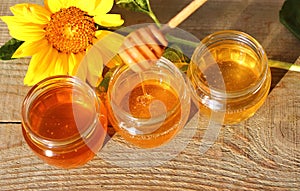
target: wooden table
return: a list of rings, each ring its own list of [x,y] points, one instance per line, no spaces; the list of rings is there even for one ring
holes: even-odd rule
[[[197,127],[183,131],[191,136],[188,142],[178,136],[176,140],[177,146],[160,151],[153,155],[143,151],[127,148],[117,134],[111,138],[94,159],[82,167],[70,170],[64,170],[49,166],[44,163],[33,154],[24,141],[21,133],[20,116],[20,105],[29,88],[23,85],[23,80],[30,58],[0,62],[0,113],[0,190],[157,190],[300,190],[300,73],[292,72],[276,69],[272,69],[272,89],[266,102],[256,115],[241,124],[223,127],[215,143],[204,154],[199,151],[205,129],[205,120],[191,121],[190,127]],[[300,54],[300,42],[279,22],[278,13],[284,1],[280,0],[210,0],[179,27],[195,35],[200,39],[213,32],[225,29],[234,29],[246,32],[253,36],[264,46],[269,58],[294,63]],[[151,0],[152,8],[162,23],[166,22],[187,4],[189,0]],[[114,12],[121,12],[123,17],[126,21],[124,25],[129,25],[151,21],[147,16],[115,8]],[[19,0],[1,0],[0,15],[9,15],[9,6],[17,3],[28,2]],[[6,25],[0,21],[0,46],[10,38]],[[160,164],[151,164],[155,159],[170,154],[169,159]],[[180,153],[171,153],[175,150],[186,142],[186,146]],[[29,2],[42,4],[42,0]]]

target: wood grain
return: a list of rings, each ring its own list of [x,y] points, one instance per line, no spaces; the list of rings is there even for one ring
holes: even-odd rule
[[[185,7],[176,15],[166,24],[171,28],[174,28],[178,26],[179,25],[191,15],[204,4],[207,0],[193,0],[192,2]]]
[[[201,39],[215,31],[220,30],[231,29],[240,30],[248,33],[261,42],[265,49],[269,58],[294,63],[300,54],[300,41],[298,40],[279,23],[278,12],[284,0],[269,1],[271,0],[255,1],[242,0],[234,1],[212,0],[207,2],[185,21],[179,27],[189,32],[194,35],[199,39]],[[3,84],[0,88],[2,100],[0,99],[1,110],[0,121],[20,121],[19,109],[23,98],[29,89],[22,85],[30,59],[26,58],[10,61],[0,62],[0,68],[1,74],[0,79]],[[188,4],[190,1],[186,0],[182,1],[176,0],[176,3],[170,3],[165,0],[152,0],[151,4],[155,13],[162,23],[166,22]],[[125,20],[125,25],[131,25],[140,23],[151,22],[151,19],[142,13],[131,12],[115,7],[112,12],[122,13],[122,16]],[[286,71],[282,70],[272,69],[272,89],[277,84],[284,75]],[[23,1],[20,0],[16,1],[4,1],[0,4],[2,8],[1,15],[11,15],[9,7],[15,3],[20,3]],[[4,44],[10,37],[6,26],[1,20],[0,25],[0,30],[1,40],[0,45]],[[42,0],[33,0],[32,3],[42,4]]]
[[[179,28],[186,30],[200,39],[216,31],[228,29],[241,30],[251,35],[261,43],[265,49],[268,56],[272,59],[294,63],[299,56],[300,48],[300,41],[295,38],[279,21],[279,11],[284,1],[285,0],[210,0],[198,9],[198,10],[179,26]],[[167,23],[170,19],[192,1],[190,0],[151,0],[150,2],[154,12],[162,23]],[[124,14],[122,15],[125,20],[125,25],[132,25],[140,23],[154,22],[144,15],[122,10],[116,7],[113,11],[118,12],[122,11]]]
[[[222,128],[216,141],[208,151],[202,154],[199,149],[209,121],[203,117],[192,120],[189,124],[176,138],[171,146],[151,152],[138,149],[129,145],[116,134],[107,141],[104,147],[93,160],[80,168],[68,170],[55,168],[47,165],[33,154],[24,141],[21,133],[20,114],[20,105],[29,88],[22,85],[29,58],[0,62],[0,152],[0,190],[177,190],[277,190],[281,191],[292,190],[300,190],[300,73],[272,70],[273,89],[263,107],[250,119],[237,125],[226,126]],[[270,58],[290,62],[294,62],[300,54],[300,42],[281,25],[278,20],[278,12],[284,0],[210,0],[188,19],[180,27],[192,33],[200,39],[216,30],[229,29],[235,29],[244,31],[252,35],[262,43]],[[151,5],[161,21],[166,22],[191,1],[185,0],[151,0]],[[149,18],[143,15],[122,10],[127,25],[146,22],[150,22]],[[0,45],[9,39],[7,28],[0,21]],[[2,16],[8,14],[8,6],[20,1],[0,1],[1,8],[0,12]],[[120,8],[114,8],[114,12],[119,12]],[[162,161],[163,156],[168,160]]]
[[[194,190],[212,190],[216,189],[229,190],[298,190],[300,186],[300,153],[299,140],[300,132],[299,128],[300,118],[300,90],[299,73],[289,72],[271,93],[262,108],[250,119],[238,125],[224,126],[216,143],[204,154],[199,153],[200,142],[206,129],[208,121],[202,118],[190,126],[198,126],[195,134],[185,149],[174,158],[158,166],[147,166],[148,162],[153,156],[145,152],[141,154],[144,159],[144,166],[135,167],[133,162],[132,167],[126,167],[122,165],[128,163],[126,156],[131,156],[131,152],[125,153],[122,144],[126,144],[117,134],[109,140],[101,152],[90,162],[81,168],[70,170],[64,170],[51,167],[45,164],[34,156],[22,139],[20,124],[0,126],[1,134],[0,164],[1,168],[0,175],[0,185],[2,190],[21,190],[25,188],[32,189],[58,190],[79,189],[132,190],[150,189],[155,190]],[[107,161],[103,154],[111,154],[111,161]],[[171,150],[164,150],[165,153]]]
[[[1,107],[0,110],[1,113],[0,118],[0,122],[20,122],[20,111],[22,102],[26,94],[30,87],[25,87],[23,84],[23,79],[25,75],[28,65],[30,59],[18,59],[20,60],[7,61],[1,62],[0,67],[0,82],[1,84],[0,89],[0,93],[1,97],[0,102]]]
[[[133,155],[130,152],[126,153],[120,145],[125,144],[117,135],[107,142],[102,152],[111,155],[110,159],[116,161],[107,161],[101,152],[90,162],[81,168],[70,170],[62,170],[47,166],[33,155],[22,139],[20,124],[1,126],[1,138],[0,161],[1,170],[0,185],[2,190],[21,190],[25,188],[52,190],[62,189],[67,190],[71,188],[125,190],[159,189],[174,190],[180,188],[186,190],[220,189],[237,190],[298,190],[300,186],[300,153],[299,140],[300,132],[299,128],[300,118],[300,92],[299,73],[289,72],[272,92],[264,105],[255,116],[241,124],[223,127],[216,143],[204,154],[199,153],[199,144],[207,125],[207,121],[203,119],[196,121],[197,131],[188,145],[179,155],[159,166],[147,166],[149,158],[154,156],[143,153],[141,158],[144,158],[144,166],[134,168],[135,162],[133,161],[132,167],[124,167],[128,162],[126,156]],[[278,99],[282,97],[286,99]]]

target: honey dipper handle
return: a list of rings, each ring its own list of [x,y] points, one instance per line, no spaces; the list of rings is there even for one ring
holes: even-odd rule
[[[176,27],[188,17],[201,6],[208,0],[194,0],[180,12],[169,21],[167,25],[168,25],[169,29],[170,27],[171,29]]]

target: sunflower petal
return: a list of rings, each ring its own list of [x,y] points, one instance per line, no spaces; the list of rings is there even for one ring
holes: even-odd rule
[[[96,4],[96,8],[95,9],[93,13],[92,11],[92,15],[102,15],[107,13],[113,8],[114,0],[97,0]]]
[[[65,53],[59,53],[56,49],[52,49],[52,52],[49,58],[49,67],[50,71],[49,72],[51,76],[60,75],[67,75],[68,73],[68,65],[66,61],[67,59],[67,57]],[[52,58],[54,59],[51,59]]]
[[[45,30],[44,32],[43,28],[43,25],[36,24],[23,22],[21,17],[11,16],[2,16],[4,17],[0,17],[7,25],[9,29],[10,33],[11,36],[19,40],[25,41],[28,40],[32,41],[36,41],[44,37]]]
[[[0,18],[0,19],[4,22],[9,26],[20,26],[22,27],[27,25],[38,26],[41,28],[43,28],[44,24],[35,23],[31,22],[33,21],[27,18],[22,17],[24,16],[3,16],[1,17]]]
[[[103,30],[102,29],[101,33],[97,32],[96,33],[97,40],[95,40],[93,47],[97,47],[99,49],[104,53],[107,52],[107,54],[102,55],[105,57],[106,55],[117,54],[125,38],[125,37],[117,33]]]
[[[53,13],[59,12],[58,11],[62,8],[67,8],[65,7],[64,6],[64,0],[44,0],[44,4],[47,9]]]
[[[69,69],[68,60],[68,55],[65,53],[59,53],[59,55],[57,61],[55,70],[58,71],[60,71],[61,74],[65,74],[68,75],[69,73],[68,74]]]
[[[96,37],[96,39],[93,44],[98,46],[102,44],[101,43],[105,44],[104,47],[107,46],[105,49],[109,49],[110,51],[114,51],[119,49],[123,42],[125,38],[123,35],[118,34],[118,33],[105,30],[98,30],[95,35]]]
[[[116,63],[118,61],[115,59],[119,51],[121,46],[123,43],[125,37],[117,33],[103,30],[100,32],[102,33],[96,32],[96,36],[98,40],[99,39],[96,43],[95,41],[94,44],[92,48],[90,49],[96,48],[101,52],[101,56],[103,61],[103,65],[104,65],[110,68],[117,64],[119,64],[122,62]]]
[[[121,17],[121,15],[117,14],[106,14],[104,15],[97,15],[94,17],[94,21],[98,24],[102,26],[109,27],[114,27],[123,25],[124,21]]]
[[[8,27],[9,29],[10,35],[15,38],[19,40],[26,41],[37,41],[45,37],[45,31],[38,26],[18,26],[13,26],[9,25]]]
[[[85,54],[86,53],[79,53],[75,54],[71,53],[69,57],[69,75],[75,75],[83,58]]]
[[[22,26],[30,24],[29,22],[28,24],[28,21],[24,19],[20,20],[20,17],[14,16],[4,16],[0,17],[0,19],[4,22],[9,26]]]
[[[79,64],[77,69],[76,72],[73,73],[73,75],[74,75],[80,79],[84,81],[86,80],[87,72],[87,64],[80,62],[80,64]]]
[[[53,47],[45,47],[45,48],[41,50],[36,54],[32,56],[26,75],[24,79],[24,84],[27,85],[31,86],[37,83],[43,79],[49,76],[50,76],[49,64],[48,62],[49,56],[47,55],[51,55]]]
[[[64,0],[62,1],[63,5],[63,8],[67,8],[73,6],[77,7],[76,6],[77,4],[77,0]]]
[[[27,3],[23,3],[21,4],[17,4],[11,7],[10,8],[11,12],[15,15],[22,15],[26,14],[27,10],[28,10],[29,4]]]
[[[58,64],[59,58],[58,60],[59,54],[57,50],[52,48],[51,54],[49,54],[47,55],[49,56],[44,59],[47,60],[47,63],[44,62],[43,64],[48,64],[49,75],[50,74],[52,76],[58,75],[62,75],[64,74],[61,69],[60,64],[59,62]]]
[[[41,50],[48,46],[48,44],[47,40],[43,39],[38,41],[32,42],[24,42],[15,52],[12,57],[13,58],[19,58],[24,57],[31,56],[35,54]]]
[[[77,61],[74,54],[72,53],[70,53],[68,59],[69,74],[70,75],[74,74],[73,73],[74,68],[77,62]]]
[[[96,86],[99,80],[100,79],[102,78],[103,66],[102,54],[101,49],[99,49],[95,46],[93,46],[87,53],[82,62],[80,63],[82,64],[86,64],[87,66],[87,77],[86,75],[87,80],[92,86]]]
[[[62,65],[67,63],[63,63],[61,57],[63,54],[60,53],[55,49],[50,46],[48,46],[42,51],[32,57],[27,73],[24,80],[24,83],[28,85],[32,85],[48,77],[58,75],[66,75],[68,71],[64,69],[67,68]]]
[[[18,17],[22,17],[21,21],[22,20],[25,20],[26,22],[33,23],[42,24],[46,24],[49,22],[51,13],[46,9],[43,7],[39,5],[25,3],[23,4],[17,4],[14,6],[10,7],[11,12],[16,16]]]
[[[78,0],[76,3],[76,7],[84,11],[88,12],[88,13],[90,16],[92,12],[93,14],[94,9],[95,11],[96,0],[89,0],[88,4],[86,0]]]

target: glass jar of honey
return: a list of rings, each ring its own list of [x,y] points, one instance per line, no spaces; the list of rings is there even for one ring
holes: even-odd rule
[[[170,141],[184,126],[188,118],[190,110],[190,95],[183,75],[179,69],[171,62],[165,58],[161,58],[156,64],[149,69],[140,73],[133,72],[128,66],[123,65],[116,69],[110,81],[107,96],[108,114],[110,122],[114,128],[125,140],[134,145],[141,148],[152,148],[160,146]]]
[[[106,109],[91,87],[77,78],[68,76],[56,76],[45,79],[31,88],[24,100],[22,106],[22,129],[25,140],[34,153],[48,164],[64,168],[71,168],[80,166],[91,160],[103,145],[107,129],[107,113]]]
[[[270,88],[271,80],[271,74],[268,65],[268,60],[265,52],[261,45],[255,39],[249,35],[239,31],[226,30],[214,33],[204,38],[194,52],[187,73],[189,79],[194,100],[198,105],[201,113],[205,116],[211,117],[213,113],[217,116],[224,116],[222,124],[231,124],[240,122],[252,116],[262,105],[267,97]]]

